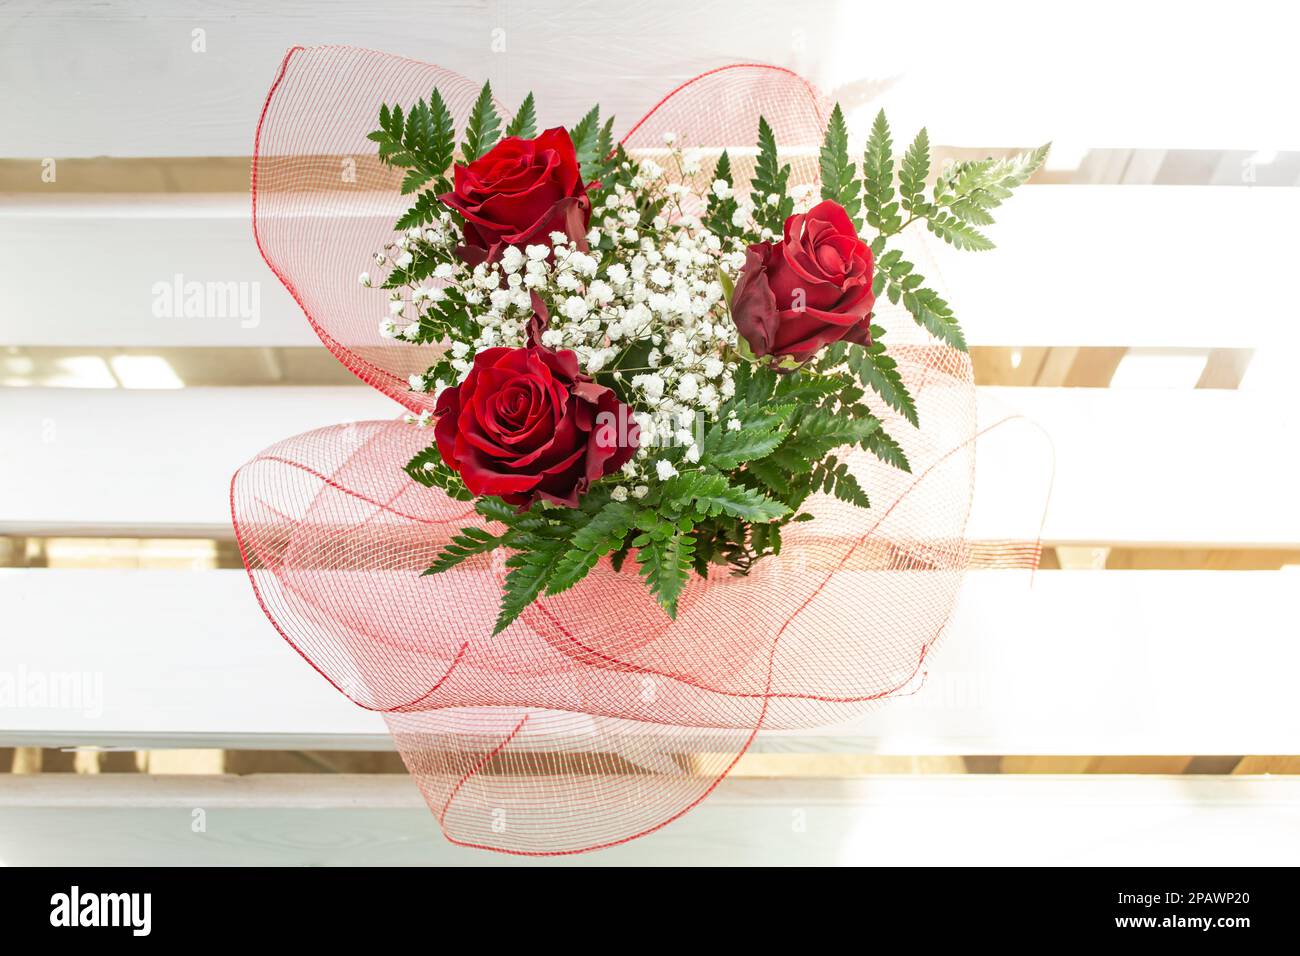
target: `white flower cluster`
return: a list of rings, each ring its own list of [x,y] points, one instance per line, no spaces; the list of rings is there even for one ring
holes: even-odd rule
[[[550,234],[551,244],[506,248],[497,261],[470,268],[445,262],[432,274],[436,283],[392,290],[380,334],[400,340],[417,341],[425,304],[442,302],[449,286],[461,291],[473,317],[474,337],[452,338],[447,355],[455,380],[416,375],[410,377],[411,389],[436,393],[465,379],[477,351],[498,346],[520,347],[529,343],[530,322],[546,348],[573,350],[585,374],[611,377],[640,427],[640,451],[623,469],[629,484],[613,490],[619,500],[646,495],[648,487],[637,480],[667,480],[678,470],[662,453],[665,446],[685,447],[684,462],[699,461],[704,424],[717,419],[721,404],[734,395],[738,334],[729,314],[719,270],[735,275],[746,260],[742,243],[724,243],[703,226],[698,214],[708,203],[686,183],[699,172],[700,161],[674,147],[667,152],[682,177],[676,182],[651,158],[621,170],[631,180],[595,194],[586,252],[559,232]],[[406,268],[419,253],[452,260],[459,237],[449,213],[443,213],[433,225],[409,231],[376,256],[376,264]],[[642,217],[646,195],[663,200],[663,212],[646,225]],[[706,188],[719,199],[728,198],[731,188],[721,179]],[[741,202],[736,218],[752,222],[752,208]],[[535,318],[538,299],[549,316],[544,326]]]
[[[419,334],[419,315],[424,303],[439,303],[446,298],[445,285],[457,274],[457,267],[447,261],[437,266],[432,275],[437,284],[417,283],[389,291],[387,313],[379,323],[380,337],[415,342]],[[394,269],[406,269],[412,265],[417,254],[438,255],[446,259],[458,241],[455,224],[449,212],[444,211],[434,222],[426,226],[409,229],[374,255],[374,263],[380,267],[391,265]],[[358,282],[363,286],[370,287],[374,284],[370,272],[361,272]]]

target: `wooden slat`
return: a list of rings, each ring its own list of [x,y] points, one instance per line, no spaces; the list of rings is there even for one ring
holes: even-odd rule
[[[1272,572],[1042,571],[1029,587],[1024,572],[980,571],[969,574],[951,625],[927,666],[928,680],[919,693],[896,700],[846,725],[810,731],[763,733],[757,749],[776,751],[828,750],[905,755],[951,754],[1172,755],[1300,752],[1300,714],[1294,706],[1293,678],[1300,668],[1300,637],[1294,614],[1295,571]],[[0,708],[0,745],[366,749],[391,747],[382,719],[349,703],[286,645],[262,616],[243,572],[0,570],[0,604],[7,612],[6,671],[17,682],[26,674],[47,683],[59,675],[89,675],[89,693],[52,709],[33,699]]]
[[[0,389],[0,442],[23,467],[0,470],[0,533],[120,535],[230,535],[227,484],[234,469],[271,443],[317,427],[354,420],[397,417],[401,408],[361,386],[332,388],[200,388],[176,390]],[[1300,510],[1280,507],[1300,478],[1300,449],[1281,438],[1296,431],[1296,408],[1263,395],[1217,390],[1152,390],[983,388],[981,416],[989,423],[1016,412],[1041,425],[1055,449],[1055,483],[1042,534],[1046,542],[1286,548],[1300,547]],[[1021,422],[992,431],[977,446],[977,488],[967,536],[979,540],[1035,538],[1041,513],[1026,502],[1041,501],[1052,472],[1051,449],[1036,430]],[[1239,453],[1228,454],[1212,436],[1227,436]]]
[[[312,428],[358,420],[396,418],[404,410],[370,388],[358,387],[214,389],[190,388],[174,391],[47,389],[0,389],[0,447],[26,449],[24,467],[6,469],[0,477],[1,529],[9,533],[230,535],[229,486],[234,470],[266,446]]]
[[[1020,347],[1126,346],[1131,347],[1254,348],[1270,344],[1299,318],[1287,224],[1300,216],[1300,190],[1181,187],[1034,186],[1024,190],[1002,209],[991,233],[1000,248],[986,254],[959,253],[933,240],[939,270],[973,345]],[[0,286],[6,290],[6,344],[44,346],[286,346],[318,344],[297,306],[263,263],[252,240],[246,195],[41,196],[28,194],[0,199]],[[173,283],[175,276],[206,282],[257,284],[257,320],[242,317],[158,318],[153,313],[155,283]],[[1205,294],[1205,242],[1208,235],[1232,236],[1234,261],[1249,264],[1240,282],[1231,283],[1223,296]],[[48,291],[65,283],[67,261],[77,261],[79,287],[95,290],[94,300],[72,310],[56,306]]]
[[[238,777],[140,777],[129,775],[8,777],[0,782],[0,850],[7,865],[401,865],[430,864],[495,865],[761,864],[956,865],[1289,865],[1300,849],[1300,779],[1248,777],[1079,776],[880,776],[851,780],[727,780],[699,806],[665,829],[621,847],[557,860],[533,860],[459,848],[445,842],[413,784],[406,776],[286,775]],[[205,830],[194,832],[195,808],[203,810]]]
[[[4,41],[12,51],[58,49],[63,69],[50,72],[39,57],[7,56],[7,76],[13,88],[33,91],[0,102],[9,156],[79,156],[242,155],[248,152],[256,116],[284,50],[295,44],[346,43],[429,60],[492,83],[505,103],[518,103],[529,88],[537,89],[544,122],[573,124],[595,98],[627,124],[681,80],[723,63],[746,59],[792,67],[839,95],[858,126],[883,104],[906,135],[927,123],[935,142],[969,146],[1031,145],[1051,139],[1077,147],[1292,149],[1300,147],[1300,131],[1288,96],[1298,82],[1289,44],[1291,12],[1283,3],[1258,3],[1249,17],[1228,17],[1209,2],[1141,7],[1115,0],[1100,0],[1069,23],[1068,40],[1030,4],[1016,4],[991,28],[984,12],[959,3],[930,2],[885,8],[843,0],[805,3],[796,31],[765,17],[736,17],[733,6],[681,0],[630,8],[582,7],[581,15],[557,17],[546,7],[474,3],[467,0],[391,0],[360,16],[347,0],[297,0],[269,5],[243,0],[214,7],[196,2],[114,0],[89,6],[72,0],[28,0],[7,5]],[[862,38],[926,37],[924,58],[913,43],[875,41],[864,58]],[[192,30],[205,30],[206,51],[193,52]],[[582,51],[582,78],[572,73],[573,50]],[[978,82],[971,82],[971,57],[979,59]]]

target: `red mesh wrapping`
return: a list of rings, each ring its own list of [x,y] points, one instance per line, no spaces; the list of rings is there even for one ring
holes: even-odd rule
[[[843,454],[874,501],[866,511],[820,496],[807,505],[818,520],[788,526],[782,556],[761,560],[746,578],[722,570],[689,585],[673,622],[653,603],[630,562],[621,574],[604,561],[577,588],[540,602],[500,635],[492,636],[505,555],[481,558],[434,577],[419,576],[453,532],[483,522],[468,506],[408,480],[401,465],[431,441],[431,431],[395,421],[337,426],[290,438],[266,450],[236,474],[230,494],[235,527],[257,599],[278,630],[317,670],[357,704],[383,712],[402,755],[447,837],[455,843],[524,854],[561,854],[614,845],[663,827],[707,796],[762,729],[809,727],[845,720],[913,684],[950,615],[973,551],[965,539],[974,474],[975,400],[968,356],[934,343],[906,315],[883,304],[878,316],[919,408],[921,431],[889,415],[884,425],[903,445],[914,469],[908,475],[859,452]],[[285,59],[259,123],[253,174],[254,222],[259,247],[333,354],[358,376],[411,410],[423,409],[429,397],[408,392],[405,378],[431,364],[428,350],[379,338],[383,294],[357,286],[356,275],[392,234],[392,223],[406,206],[397,175],[374,162],[367,139],[381,102],[410,104],[437,86],[462,124],[476,85],[443,69],[383,54],[344,48],[293,49]],[[740,174],[762,112],[794,166],[794,181],[813,182],[827,105],[805,81],[785,70],[748,65],[716,70],[678,88],[632,129],[625,142],[631,150],[660,148],[667,129],[686,147],[731,147]],[[1037,546],[992,548],[992,564],[1033,565]]]

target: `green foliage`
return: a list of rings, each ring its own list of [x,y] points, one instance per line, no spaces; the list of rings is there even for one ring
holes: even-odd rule
[[[867,223],[884,234],[896,233],[903,225],[894,184],[894,162],[892,154],[893,144],[885,113],[882,109],[876,116],[865,150],[863,161],[863,197]]]
[[[933,233],[960,250],[986,251],[994,248],[994,243],[981,233],[971,224],[962,220],[959,216],[941,211],[937,211],[926,219],[927,228]]]
[[[905,153],[899,171],[899,184],[902,208],[913,213],[924,214],[926,205],[923,199],[926,181],[930,171],[930,158],[928,132],[923,127]]]
[[[698,519],[723,514],[753,522],[766,522],[783,516],[788,510],[785,506],[748,487],[732,484],[724,474],[696,471],[674,476],[664,483],[659,500],[660,506],[672,514],[691,516]]]
[[[458,473],[445,464],[435,442],[415,455],[404,467],[408,476],[421,485],[440,489],[455,500],[468,501],[473,497],[465,487]]]
[[[967,347],[961,328],[948,303],[932,290],[924,287],[925,278],[914,270],[913,264],[902,259],[899,250],[890,250],[877,260],[878,275],[876,281],[883,286],[890,301],[895,304],[901,302],[916,322],[942,341],[964,352]]]
[[[832,494],[838,499],[865,509],[870,508],[870,501],[857,478],[848,469],[847,464],[841,462],[834,456],[830,456],[814,469],[811,482],[813,489]]]
[[[465,140],[462,146],[462,154],[465,161],[470,162],[486,154],[499,139],[501,127],[501,120],[495,109],[490,82],[485,82],[470,113],[465,132]]]
[[[368,138],[378,144],[379,159],[388,165],[407,169],[401,188],[403,194],[414,192],[433,180],[433,192],[444,192],[451,187],[445,175],[452,162],[455,149],[455,130],[451,115],[438,91],[434,88],[428,103],[420,99],[406,116],[399,104],[390,108],[385,104],[380,107],[380,128],[368,134]]]
[[[505,630],[530,605],[540,596],[567,552],[569,543],[565,535],[554,533],[541,533],[536,531],[520,535],[511,543],[519,548],[506,562],[508,572],[505,579],[500,610],[493,633],[497,634]]]
[[[913,399],[897,369],[897,362],[886,354],[885,343],[881,340],[884,330],[877,326],[872,326],[873,342],[867,347],[856,346],[850,350],[847,359],[849,366],[856,374],[863,385],[873,390],[892,408],[899,412],[914,426],[919,426],[917,410]]]
[[[738,204],[733,194],[724,199],[719,197],[710,190],[708,194],[706,212],[702,219],[703,223],[708,230],[722,239],[738,235],[740,231],[734,225],[732,220],[738,208]],[[728,152],[724,149],[720,155],[715,167],[713,179],[723,181],[734,188],[734,177]],[[729,281],[724,275],[724,281]]]
[[[824,408],[816,408],[802,412],[793,432],[772,455],[774,462],[791,473],[810,472],[828,452],[837,448],[861,443],[880,427],[879,421],[872,416],[853,417]]]
[[[670,617],[676,618],[678,600],[692,569],[695,549],[695,538],[689,533],[681,530],[670,523],[662,522],[638,536],[632,543],[638,550],[637,557],[640,570],[648,588]]]
[[[980,225],[990,225],[994,221],[988,212],[1010,197],[1012,190],[1025,183],[1043,164],[1050,149],[1050,143],[1011,158],[996,160],[991,158],[953,163],[937,178],[933,192],[935,205],[947,208],[963,220]]]
[[[438,198],[434,191],[426,191],[419,194],[415,202],[396,222],[395,229],[404,230],[432,222],[445,207]]]
[[[785,405],[732,408],[740,427],[732,429],[725,414],[708,429],[701,447],[702,459],[714,467],[724,470],[732,470],[744,462],[769,455],[784,439],[786,434],[785,419],[795,409],[793,404]]]
[[[531,139],[537,137],[537,120],[535,102],[533,93],[529,92],[506,129],[505,136]]]
[[[932,290],[927,288],[919,288],[902,293],[902,303],[917,323],[928,330],[937,338],[962,351],[967,351],[967,344],[959,324],[948,303]]]
[[[791,169],[789,165],[780,166],[775,135],[765,118],[759,117],[759,150],[751,187],[751,200],[754,207],[754,217],[759,226],[780,235],[786,219],[793,213],[794,205],[788,194],[788,183]],[[770,196],[778,197],[775,203],[768,202]]]
[[[882,428],[878,428],[862,442],[862,447],[886,463],[907,473],[911,472],[910,464],[900,445]]]
[[[835,201],[843,207],[853,222],[855,229],[861,228],[862,222],[859,213],[861,209],[860,187],[856,179],[856,169],[848,154],[848,133],[841,107],[837,103],[832,112],[820,153],[821,199]]]
[[[614,118],[610,117],[602,127],[600,120],[600,109],[598,105],[592,108],[570,131],[583,180],[590,182],[598,179],[608,171],[613,165],[609,160],[614,152],[613,131]]]
[[[439,553],[430,567],[422,573],[426,575],[438,573],[449,569],[476,555],[488,553],[500,546],[504,539],[482,529],[470,527],[462,529]]]
[[[632,504],[610,500],[592,516],[588,522],[577,529],[572,538],[570,547],[559,561],[546,585],[546,594],[557,594],[572,587],[588,573],[601,557],[621,547],[626,536],[634,524],[636,510]]]

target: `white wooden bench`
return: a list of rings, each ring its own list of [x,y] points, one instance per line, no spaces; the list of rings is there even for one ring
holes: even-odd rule
[[[58,71],[42,57],[6,55],[7,78],[25,94],[0,98],[6,182],[30,167],[31,185],[0,199],[0,345],[48,349],[318,347],[299,310],[256,255],[244,193],[77,194],[39,183],[43,160],[128,162],[248,155],[254,121],[281,54],[292,44],[344,42],[427,59],[492,82],[506,103],[536,85],[544,123],[572,119],[589,94],[544,56],[575,26],[527,6],[396,0],[360,18],[350,2],[240,3],[198,12],[157,0],[96,6],[50,0],[0,12],[0,51],[61,49]],[[939,254],[939,268],[975,347],[1254,350],[1243,390],[984,388],[980,394],[1041,424],[1055,446],[1056,483],[1042,538],[1049,545],[1300,550],[1300,447],[1292,365],[1300,343],[1294,232],[1300,189],[1033,185],[1003,209],[991,254]],[[884,104],[901,137],[923,123],[948,147],[1024,147],[1055,138],[1057,170],[1070,170],[1092,149],[1221,149],[1300,150],[1300,116],[1288,99],[1300,70],[1272,13],[1240,18],[1180,9],[1178,39],[1153,60],[1149,37],[1168,31],[1167,12],[1106,3],[1061,43],[1041,17],[1003,31],[981,55],[990,72],[978,85],[963,77],[966,5],[929,3],[886,12],[844,0],[816,6],[797,32],[736,24],[724,5],[662,4],[583,21],[604,108],[630,120],[670,85],[740,54],[793,67],[840,94],[856,121]],[[1294,675],[1300,671],[1299,571],[1273,571],[1064,571],[971,573],[925,689],[844,726],[760,735],[753,752],[938,756],[1300,754]],[[572,863],[663,862],[1247,864],[1293,862],[1300,847],[1300,780],[1286,777],[929,774],[848,779],[729,779],[698,809],[655,836]],[[58,708],[14,699],[0,709],[0,746],[165,748],[390,749],[382,718],[350,705],[282,642],[257,609],[243,571],[67,570],[0,568],[0,674],[85,681],[82,699]],[[155,390],[0,388],[0,535],[230,537],[227,490],[230,472],[267,444],[313,427],[397,414],[394,405],[359,386]],[[0,863],[499,863],[446,844],[405,776],[216,776],[0,774]],[[982,446],[972,538],[1022,536],[1007,520],[1024,469],[1040,467],[1042,448],[995,436]],[[155,283],[185,279],[258,284],[258,320],[158,318],[152,311]],[[950,24],[923,69],[902,44],[884,45],[864,68],[859,36],[905,36],[941,20]],[[194,810],[205,810],[206,832],[193,831]]]

